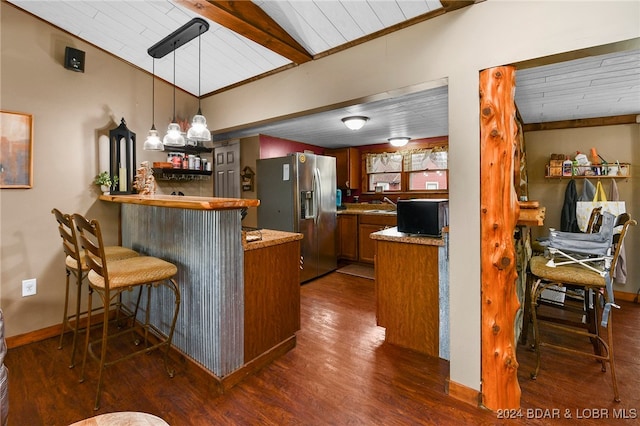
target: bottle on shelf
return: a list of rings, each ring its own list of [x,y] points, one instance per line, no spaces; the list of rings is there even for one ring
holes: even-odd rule
[[[573,172],[573,163],[569,158],[567,155],[563,163],[562,175],[565,176],[572,176]]]

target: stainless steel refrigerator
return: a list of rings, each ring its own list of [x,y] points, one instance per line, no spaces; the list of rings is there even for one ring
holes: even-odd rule
[[[336,158],[306,153],[296,153],[283,157],[257,160],[257,193],[260,203],[258,210],[258,227],[262,228],[302,233],[304,237],[301,243],[301,283],[337,269],[336,246]]]

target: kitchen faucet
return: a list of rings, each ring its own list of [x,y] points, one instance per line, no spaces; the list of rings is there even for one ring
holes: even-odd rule
[[[382,201],[390,204],[395,208],[393,209],[397,209],[397,204],[392,201],[387,197],[383,197]]]

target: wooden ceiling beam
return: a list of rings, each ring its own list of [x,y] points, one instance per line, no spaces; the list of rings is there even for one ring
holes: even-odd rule
[[[443,8],[448,12],[449,12],[465,7],[472,5],[477,2],[473,0],[441,0],[440,3],[441,3]]]
[[[177,3],[241,35],[298,64],[311,61],[314,57],[276,22],[253,2],[247,1],[190,0],[176,0]]]
[[[551,130],[577,128],[584,127],[592,127],[613,125],[632,124],[638,123],[638,118],[640,115],[634,114],[616,116],[579,119],[550,122],[523,124],[523,132],[532,131]]]

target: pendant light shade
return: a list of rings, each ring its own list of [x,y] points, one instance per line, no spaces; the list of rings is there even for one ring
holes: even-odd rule
[[[200,86],[201,82],[201,33],[207,30],[201,25],[199,29],[198,41],[199,47],[199,73],[198,80],[199,84],[198,93],[198,100],[199,106],[197,114],[193,118],[191,126],[188,131],[187,136],[187,140],[198,141],[211,141],[211,134],[207,127],[206,118],[202,115],[201,110],[200,102],[201,90]]]
[[[202,141],[211,141],[211,134],[207,127],[206,119],[198,110],[198,114],[194,116],[191,126],[188,131],[187,136],[187,140]]]
[[[163,139],[163,144],[169,146],[185,146],[185,139],[182,135],[179,124],[176,122],[175,107],[176,102],[175,101],[176,86],[175,85],[175,43],[174,41],[173,60],[173,99],[173,121],[168,125],[167,133]]]
[[[158,133],[155,127],[154,111],[155,99],[155,58],[153,59],[152,74],[152,126],[144,143],[143,148],[144,150],[157,151],[163,151],[163,145],[158,135]]]
[[[163,151],[163,144],[159,137],[155,126],[152,126],[148,134],[143,146],[143,150],[156,151]]]

